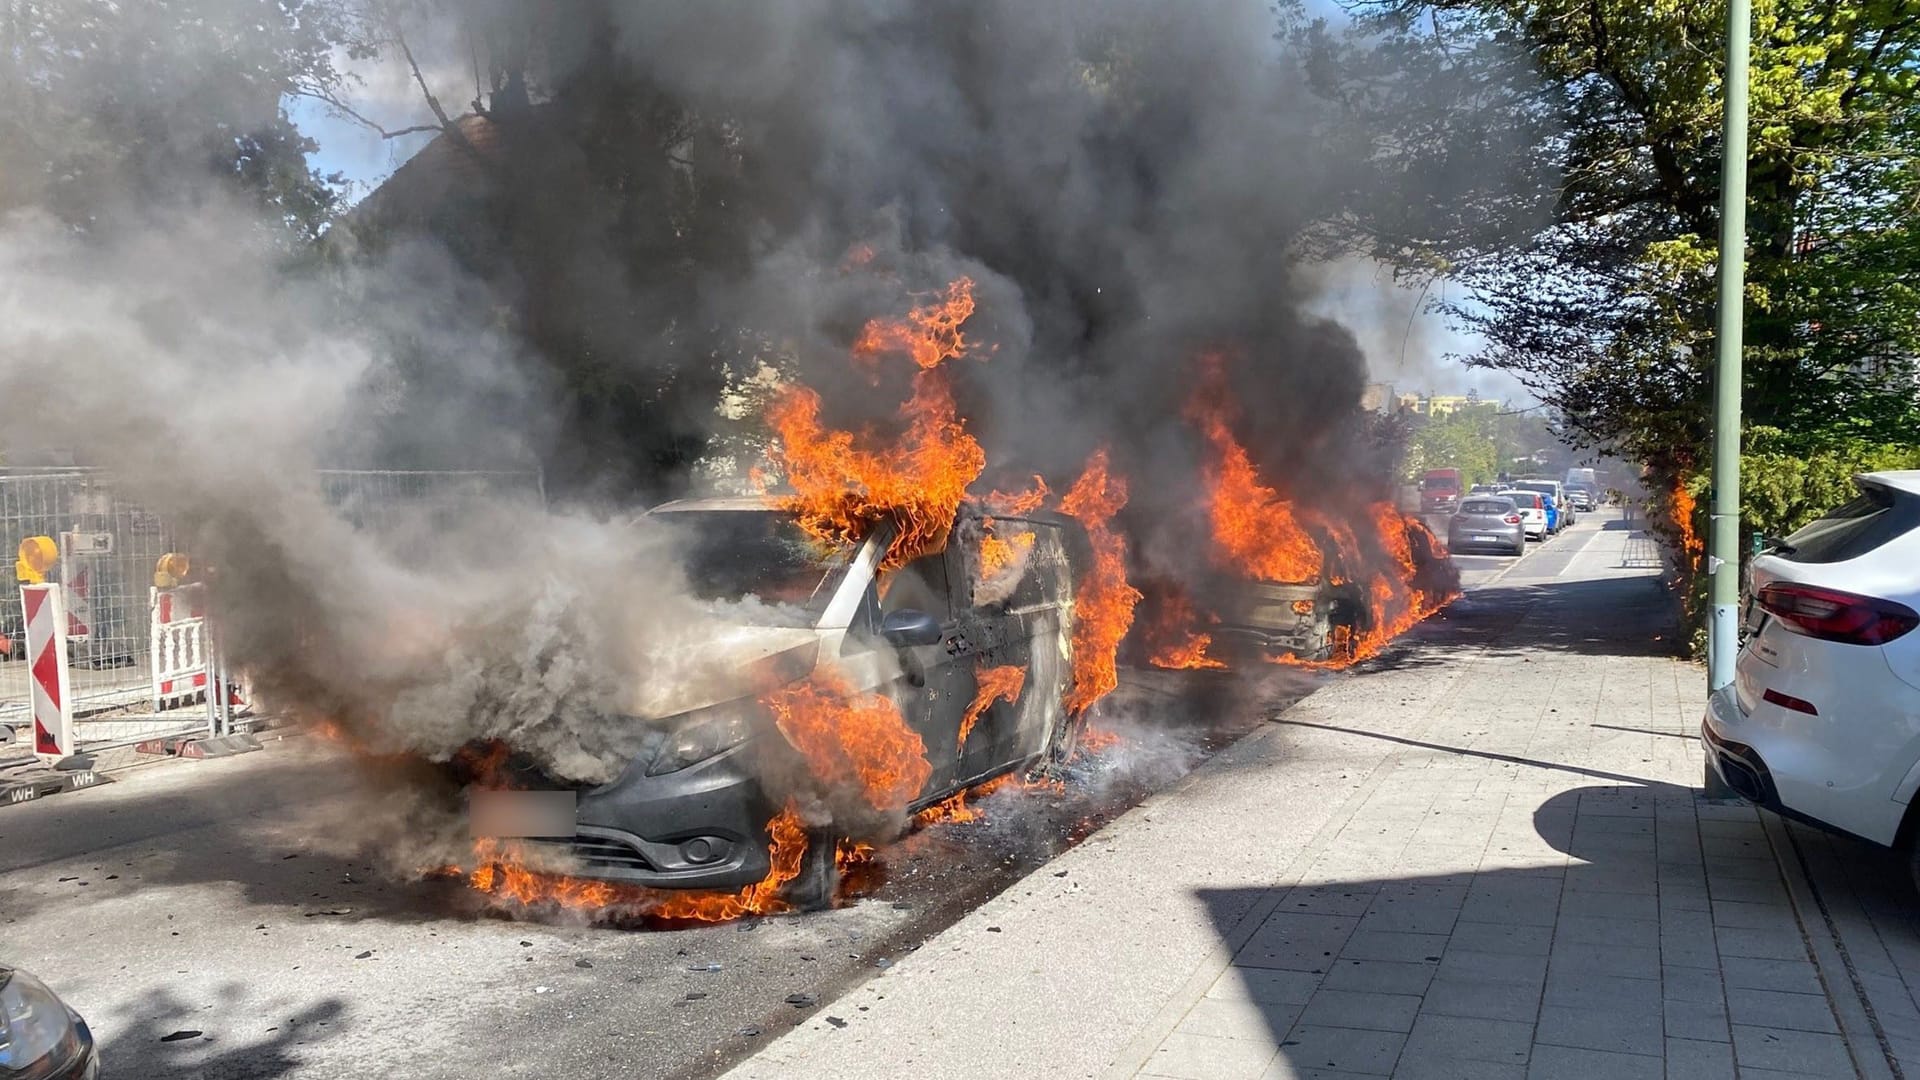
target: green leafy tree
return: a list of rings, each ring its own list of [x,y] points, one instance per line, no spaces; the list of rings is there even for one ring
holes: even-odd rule
[[[1467,485],[1494,481],[1499,470],[1500,460],[1498,447],[1492,431],[1491,409],[1464,409],[1419,423],[1409,434],[1404,468],[1409,477],[1415,479],[1427,469],[1459,468]]]
[[[148,206],[189,204],[205,195],[209,179],[253,202],[296,243],[315,239],[336,212],[343,187],[340,177],[316,174],[306,160],[315,147],[288,118],[283,102],[302,87],[335,87],[342,79],[332,64],[336,46],[350,38],[353,23],[340,0],[142,0],[137,3],[73,0],[46,3],[10,0],[0,7],[0,211],[37,206],[84,230]]]
[[[1382,0],[1362,5],[1359,33],[1342,40],[1319,26],[1303,36],[1317,52],[1319,83],[1382,148],[1346,222],[1350,241],[1416,275],[1448,275],[1470,287],[1453,314],[1487,342],[1468,362],[1510,371],[1559,412],[1571,438],[1645,462],[1662,491],[1689,482],[1706,456],[1713,346],[1725,4],[1622,0]],[[1914,358],[1920,355],[1920,239],[1913,224],[1920,207],[1920,5],[1910,0],[1754,0],[1745,409],[1790,454],[1826,453],[1858,441],[1895,447],[1915,444]]]

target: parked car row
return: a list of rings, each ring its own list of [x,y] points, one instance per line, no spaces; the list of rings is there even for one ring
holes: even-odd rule
[[[1558,481],[1523,480],[1506,487],[1477,485],[1463,498],[1448,523],[1448,549],[1459,553],[1492,552],[1514,555],[1523,554],[1527,540],[1544,541],[1576,522],[1576,511]]]
[[[1920,470],[1858,475],[1858,497],[1781,540],[1770,540],[1749,565],[1733,684],[1711,695],[1700,729],[1711,773],[1746,800],[1793,818],[1901,851],[1920,876],[1920,686],[1920,577],[1913,569],[1920,557]]]

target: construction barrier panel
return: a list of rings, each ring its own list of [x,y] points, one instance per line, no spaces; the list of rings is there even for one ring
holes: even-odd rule
[[[31,685],[31,706],[34,753],[40,757],[56,761],[73,755],[75,744],[65,627],[66,616],[60,586],[52,584],[24,585],[20,591]]]
[[[165,589],[153,588],[151,598],[150,639],[153,707],[156,712],[190,703],[206,690],[208,679],[208,635],[206,626],[204,585],[196,583]]]

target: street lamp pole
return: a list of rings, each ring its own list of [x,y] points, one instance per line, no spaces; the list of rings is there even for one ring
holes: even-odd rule
[[[1728,0],[1728,14],[1719,254],[1717,351],[1714,385],[1714,432],[1711,519],[1707,563],[1710,585],[1710,620],[1708,630],[1709,689],[1716,692],[1732,683],[1737,646],[1740,568],[1739,531],[1742,367],[1750,13],[1749,0]]]

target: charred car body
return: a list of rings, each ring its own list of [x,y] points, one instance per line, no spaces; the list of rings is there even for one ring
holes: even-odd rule
[[[597,786],[557,785],[523,762],[513,787],[571,793],[571,826],[507,832],[551,853],[564,848],[570,873],[650,887],[733,891],[765,879],[770,867],[768,823],[792,787],[806,785],[805,765],[778,729],[761,698],[779,688],[822,674],[853,691],[886,694],[924,744],[931,775],[905,809],[910,813],[1002,774],[1047,761],[1070,750],[1074,730],[1062,706],[1070,682],[1075,567],[1084,565],[1085,534],[1071,518],[1043,513],[988,516],[979,506],[963,506],[944,549],[891,570],[880,569],[894,533],[884,524],[853,546],[826,546],[771,500],[695,500],[656,508],[647,517],[684,535],[692,588],[724,614],[708,632],[733,677],[704,685],[701,699],[652,715],[608,719],[645,728],[645,747],[613,782]],[[836,838],[873,826],[837,821],[815,825],[801,875],[788,887],[796,902],[811,905],[831,900]],[[963,720],[977,693],[976,671],[1015,664],[1026,672],[1018,696],[987,705],[962,739]],[[982,540],[990,536],[1005,559],[986,559]]]
[[[1353,582],[1277,583],[1242,580],[1218,586],[1212,608],[1221,620],[1212,631],[1218,656],[1224,660],[1265,660],[1287,656],[1309,661],[1333,660],[1352,647],[1371,626],[1371,615],[1363,590]]]
[[[1318,580],[1290,583],[1233,578],[1214,581],[1202,594],[1218,621],[1209,626],[1213,657],[1230,663],[1291,658],[1312,662],[1353,659],[1361,643],[1375,628],[1376,610],[1355,566],[1347,565],[1332,537],[1316,532],[1314,539],[1326,561]],[[1423,528],[1411,528],[1405,533],[1409,552],[1418,573],[1411,585],[1439,594],[1451,592],[1458,585],[1445,551],[1436,549],[1433,535]]]

